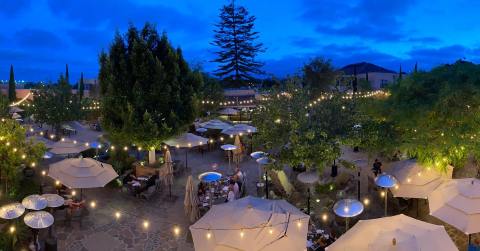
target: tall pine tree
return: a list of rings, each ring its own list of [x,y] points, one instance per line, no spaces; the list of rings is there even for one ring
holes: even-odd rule
[[[65,78],[64,78],[66,83],[69,84],[69,73],[68,64],[66,64],[66,67]]]
[[[264,65],[255,59],[258,54],[264,51],[263,44],[256,42],[259,33],[253,30],[256,18],[248,13],[247,9],[241,6],[236,6],[234,0],[230,4],[223,6],[219,15],[220,21],[216,26],[214,38],[212,45],[218,47],[217,58],[212,61],[219,64],[218,68],[215,72],[215,75],[222,78],[226,82],[230,82],[235,86],[241,86],[247,81],[253,80],[255,75],[264,73],[260,68]]]
[[[81,76],[78,87],[78,94],[80,99],[82,99],[84,95],[84,82],[83,73],[82,71]]]
[[[11,65],[10,70],[9,82],[8,91],[8,98],[10,102],[14,102],[16,99],[16,87],[14,73],[13,65]]]

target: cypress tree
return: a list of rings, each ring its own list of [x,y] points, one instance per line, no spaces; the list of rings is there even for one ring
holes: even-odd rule
[[[8,98],[10,102],[14,102],[16,99],[16,87],[14,73],[13,65],[11,65],[10,70],[9,82],[8,91]]]
[[[414,73],[417,73],[418,71],[418,62],[416,62],[414,66]]]
[[[218,47],[217,58],[212,61],[219,64],[218,68],[215,72],[216,76],[220,77],[224,80],[233,82],[233,86],[240,86],[246,81],[250,81],[254,79],[254,75],[263,73],[261,68],[264,64],[255,60],[257,54],[264,51],[263,44],[255,42],[259,38],[259,33],[253,30],[256,18],[248,13],[247,9],[241,6],[236,6],[234,0],[230,4],[223,6],[219,15],[220,21],[216,25],[214,38],[212,45]]]
[[[402,67],[400,64],[399,73],[398,79],[401,80],[402,80],[403,76]]]
[[[68,64],[66,64],[66,68],[65,77],[64,79],[67,84],[69,84],[69,73]]]
[[[82,99],[84,95],[84,86],[83,71],[81,74],[80,82],[79,80],[78,90],[79,98]]]

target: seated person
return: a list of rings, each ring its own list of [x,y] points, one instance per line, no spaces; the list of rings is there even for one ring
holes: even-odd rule
[[[240,189],[238,183],[233,179],[231,179],[229,183],[230,186],[232,186],[232,189],[234,193],[234,195],[236,199],[240,197]]]
[[[236,198],[234,191],[234,185],[232,184],[230,184],[228,189],[227,202],[230,202],[235,200]]]
[[[131,175],[126,176],[123,181],[123,184],[131,184],[135,181],[138,181],[137,177],[133,174],[129,174]]]
[[[244,175],[242,171],[241,171],[239,167],[236,167],[235,173],[234,175],[235,179],[239,186],[240,187],[241,187],[244,179]]]
[[[201,181],[198,185],[198,190],[197,194],[198,196],[202,196],[206,194],[206,189],[207,189],[204,183],[202,182]]]

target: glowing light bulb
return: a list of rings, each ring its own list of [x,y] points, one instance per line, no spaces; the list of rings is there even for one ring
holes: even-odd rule
[[[208,239],[210,239],[212,236],[211,232],[209,232],[211,231],[207,232],[206,237]]]
[[[320,201],[320,199],[316,199],[316,202],[319,203]]]
[[[112,145],[110,148],[111,150],[115,150],[115,146]]]
[[[346,214],[347,213],[349,212],[349,207],[345,206],[343,210]]]
[[[115,211],[115,217],[117,220],[120,219],[121,215],[121,213],[117,211],[116,213]]]
[[[176,225],[173,229],[174,234],[177,236],[180,234],[180,228],[177,226]]]
[[[75,144],[77,144],[77,141],[75,140],[72,142]]]
[[[14,233],[16,229],[15,230],[15,226],[10,226],[9,231],[10,233]]]
[[[385,195],[386,195],[384,191],[382,191],[380,195],[382,196],[380,197],[385,197]]]
[[[44,170],[41,172],[42,176],[45,176],[46,175],[46,171]]]
[[[299,229],[302,225],[301,221],[299,221],[301,220],[297,221],[297,227],[299,227]]]
[[[125,151],[129,150],[128,149],[128,147],[126,146],[122,149]]]
[[[328,216],[325,212],[322,216],[322,220],[325,221],[328,219]]]
[[[142,147],[139,147],[137,148],[139,152],[140,151],[142,150]]]
[[[146,219],[143,223],[143,226],[146,230],[149,226],[149,223]]]
[[[36,165],[35,161],[34,163],[33,161],[31,164],[32,167],[35,167]]]
[[[55,183],[55,185],[59,186],[60,185],[60,181],[56,180]]]
[[[24,154],[20,157],[23,159],[27,158],[26,157],[26,155]]]
[[[407,183],[410,183],[411,181],[411,179],[409,178],[407,178]]]
[[[243,228],[240,232],[240,237],[243,238],[245,234],[244,233]]]
[[[364,198],[363,202],[365,206],[366,204],[366,206],[369,205],[370,202],[368,198]]]
[[[72,191],[71,194],[73,196],[77,195],[76,194],[76,191]]]

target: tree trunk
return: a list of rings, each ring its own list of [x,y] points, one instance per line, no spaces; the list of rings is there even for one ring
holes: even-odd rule
[[[156,158],[155,149],[150,149],[148,153],[149,153],[149,164],[154,164],[156,162]]]

